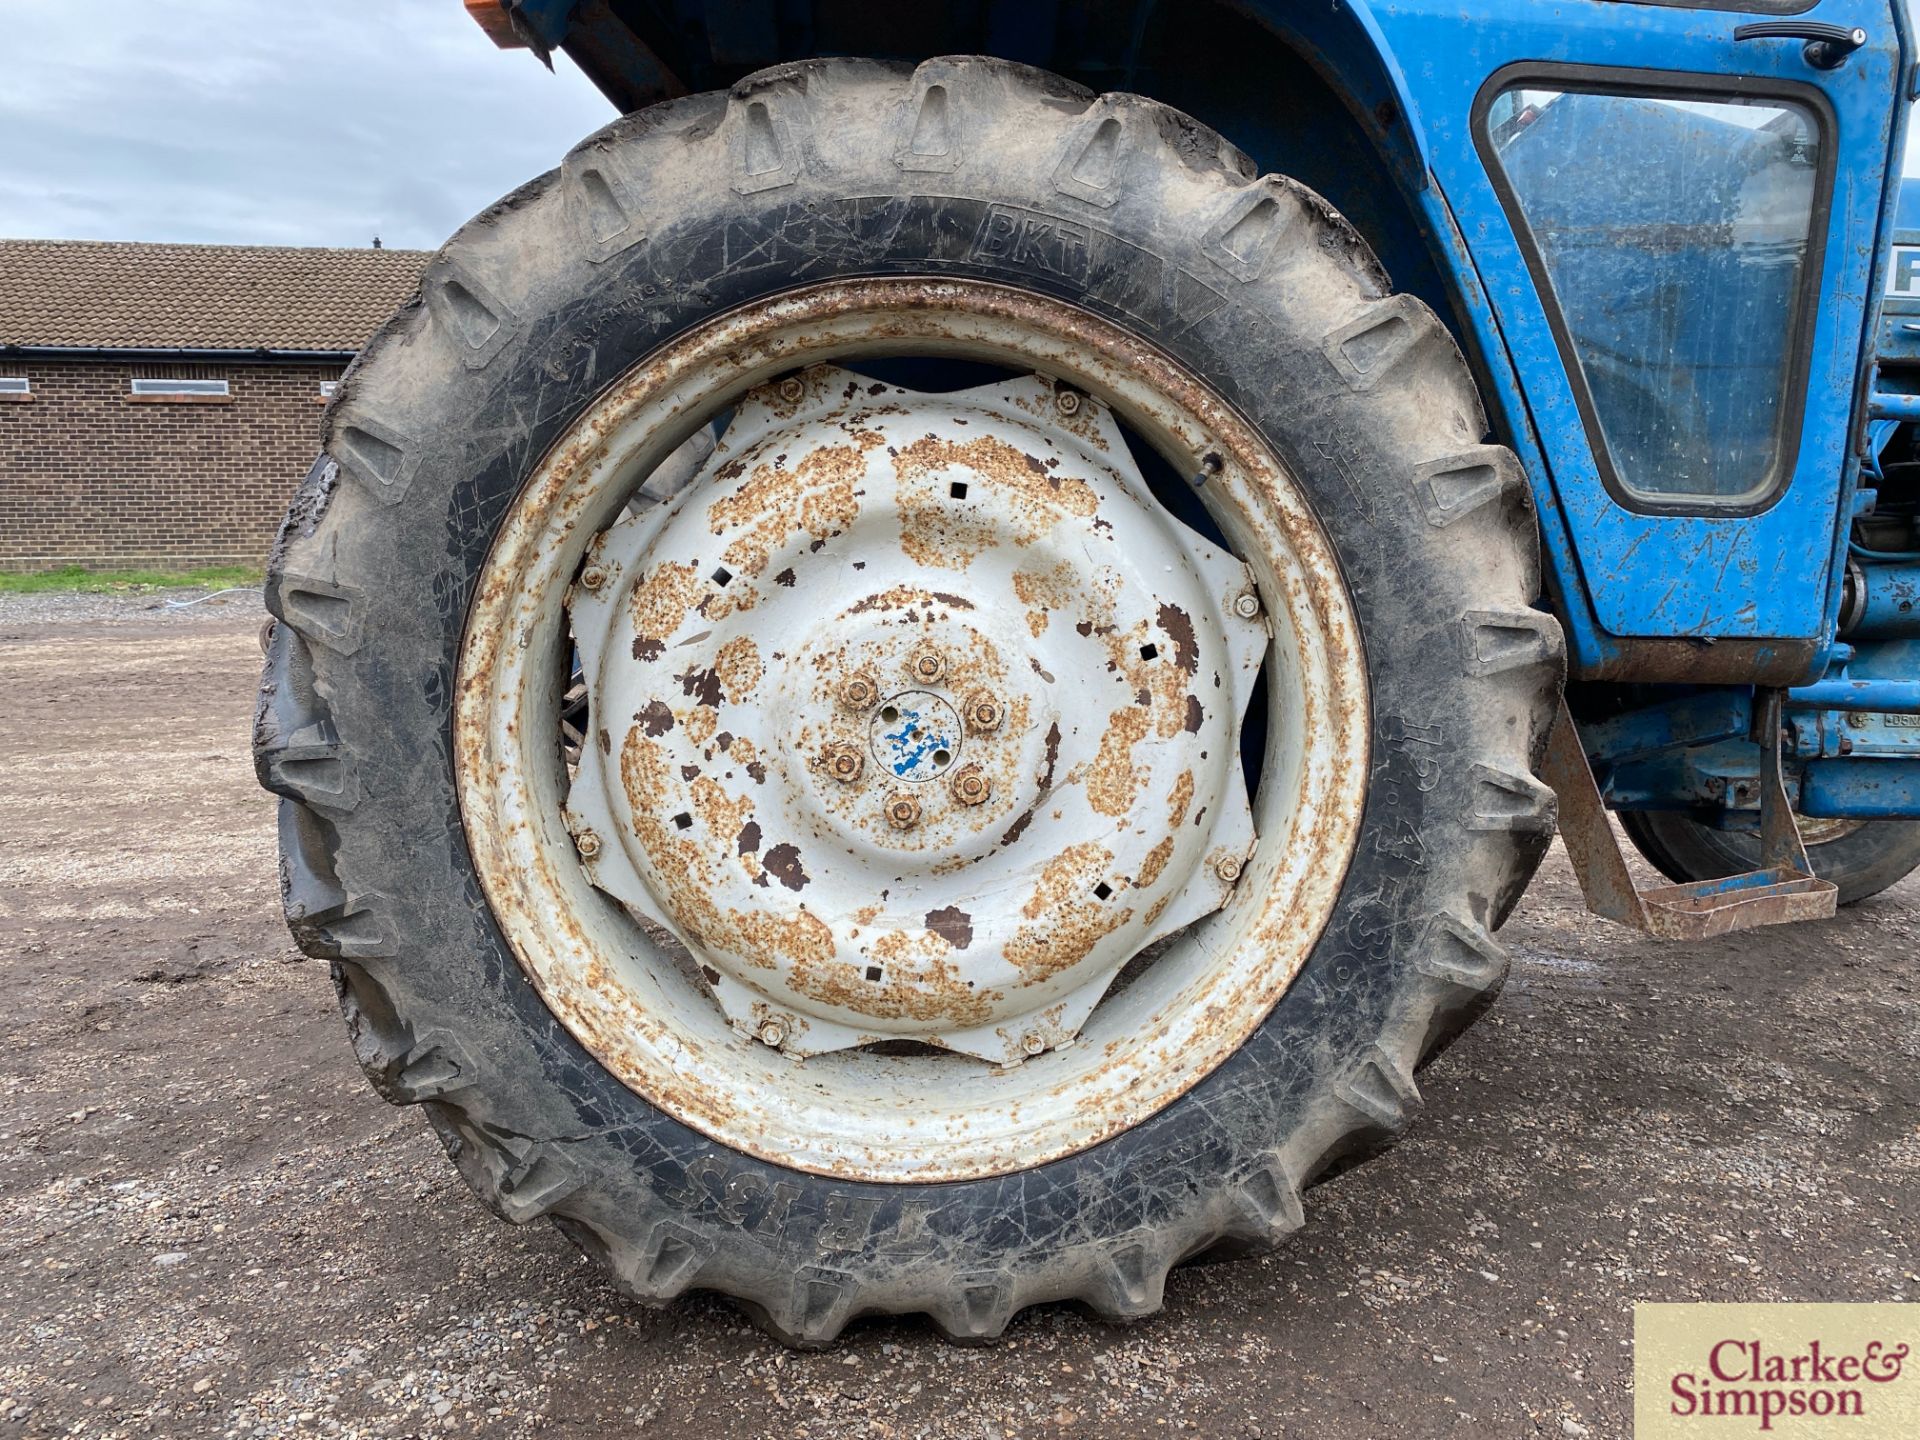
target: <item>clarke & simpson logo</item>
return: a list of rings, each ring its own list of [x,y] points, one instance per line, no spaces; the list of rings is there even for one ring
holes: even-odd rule
[[[1753,1417],[1762,1431],[1773,1430],[1775,1421],[1784,1416],[1865,1416],[1869,1388],[1899,1380],[1910,1349],[1906,1342],[1893,1346],[1871,1340],[1861,1352],[1834,1356],[1813,1339],[1804,1351],[1790,1356],[1768,1352],[1760,1341],[1724,1339],[1710,1347],[1703,1371],[1675,1374],[1669,1383],[1673,1416]]]
[[[1776,1435],[1790,1437],[1852,1436],[1859,1440],[1920,1436],[1920,1379],[1910,1361],[1920,1336],[1920,1317],[1911,1305],[1640,1305],[1635,1312],[1636,1440],[1689,1436]]]

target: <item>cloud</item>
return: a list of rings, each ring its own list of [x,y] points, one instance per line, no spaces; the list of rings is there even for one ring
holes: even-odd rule
[[[526,52],[498,52],[453,0],[85,0],[5,0],[6,39],[0,61],[0,235],[358,246],[379,234],[389,245],[433,248],[470,215],[554,164],[574,142],[612,119],[612,109],[563,56],[551,75]]]
[[[612,108],[562,56],[551,75],[526,52],[498,52],[453,0],[332,0],[326,5],[261,4],[259,0],[7,0],[8,37],[0,62],[0,236],[364,246],[377,232],[388,245],[432,248],[472,214],[556,162],[573,143],[614,118]]]

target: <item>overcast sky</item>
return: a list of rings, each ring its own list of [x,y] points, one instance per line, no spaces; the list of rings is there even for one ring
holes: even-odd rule
[[[378,233],[389,246],[434,248],[475,211],[556,163],[571,145],[612,118],[611,108],[563,56],[552,75],[526,52],[499,52],[452,0],[0,0],[0,236],[359,246]]]
[[[611,105],[561,56],[552,75],[526,51],[499,51],[452,0],[0,0],[0,236],[360,246],[377,234],[390,246],[433,248],[484,205],[554,165],[573,144],[614,117]]]

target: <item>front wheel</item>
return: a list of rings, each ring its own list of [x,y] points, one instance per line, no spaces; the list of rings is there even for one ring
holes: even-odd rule
[[[1815,875],[1837,885],[1839,905],[1849,905],[1879,893],[1920,867],[1920,823],[1800,820],[1809,862]],[[1677,812],[1621,812],[1621,826],[1642,856],[1671,880],[1682,884],[1749,873],[1761,867],[1758,836],[1719,830]]]
[[[987,59],[899,67],[844,60],[787,67],[621,120],[455,236],[344,382],[272,563],[273,644],[255,744],[264,783],[281,794],[288,918],[307,951],[330,958],[360,1061],[390,1100],[423,1104],[467,1180],[506,1219],[553,1218],[643,1300],[721,1290],[790,1342],[822,1344],[857,1314],[926,1312],[952,1336],[991,1337],[1025,1304],[1075,1298],[1114,1318],[1157,1309],[1168,1267],[1206,1249],[1271,1245],[1298,1226],[1307,1183],[1398,1131],[1418,1104],[1414,1068],[1486,1005],[1507,967],[1493,938],[1551,838],[1552,794],[1535,777],[1562,671],[1559,630],[1537,610],[1536,537],[1514,458],[1494,446],[1459,351],[1421,303],[1390,294],[1366,246],[1322,201],[1166,107]]]

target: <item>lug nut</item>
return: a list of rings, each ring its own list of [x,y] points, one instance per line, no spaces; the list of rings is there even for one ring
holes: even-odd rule
[[[989,798],[991,791],[990,782],[977,766],[970,765],[957,773],[952,782],[952,789],[956,799],[965,806],[976,806],[982,804]]]
[[[797,403],[805,397],[805,386],[799,378],[790,376],[780,381],[778,388],[778,392],[782,400],[788,403]]]
[[[593,830],[584,830],[575,838],[576,850],[582,859],[592,860],[601,852],[602,842]]]
[[[848,708],[857,710],[870,708],[878,699],[879,692],[877,683],[869,676],[861,673],[846,679],[840,690],[840,701]]]
[[[946,672],[946,663],[939,653],[930,649],[922,649],[914,653],[910,666],[911,672],[917,680],[929,684],[936,683],[943,678]]]
[[[1056,388],[1055,396],[1056,406],[1061,414],[1070,417],[1079,413],[1082,406],[1082,397],[1077,391],[1064,387]]]
[[[1253,591],[1249,590],[1241,593],[1234,599],[1233,606],[1235,614],[1244,619],[1254,619],[1261,613],[1262,605],[1259,596]]]
[[[843,745],[828,746],[825,755],[827,769],[832,778],[844,784],[851,784],[859,779],[864,769],[864,757],[856,748]]]
[[[1036,1030],[1025,1034],[1022,1039],[1022,1048],[1025,1054],[1031,1057],[1037,1056],[1045,1051],[1047,1047],[1047,1043],[1044,1037]]]
[[[890,825],[897,830],[907,830],[916,826],[921,817],[921,805],[919,800],[909,795],[898,794],[889,799],[885,807],[885,813]]]
[[[1219,879],[1230,885],[1235,883],[1240,879],[1243,872],[1242,860],[1229,854],[1216,861],[1214,868]]]
[[[607,579],[607,572],[601,566],[592,565],[585,568],[581,573],[579,578],[581,587],[589,591],[596,591],[604,585]]]
[[[776,1018],[765,1021],[758,1030],[758,1038],[770,1048],[779,1049],[783,1047],[788,1035],[787,1028],[784,1022]]]
[[[966,722],[972,730],[984,732],[994,730],[1000,725],[1002,717],[1000,705],[992,696],[981,691],[967,698],[964,709]]]

